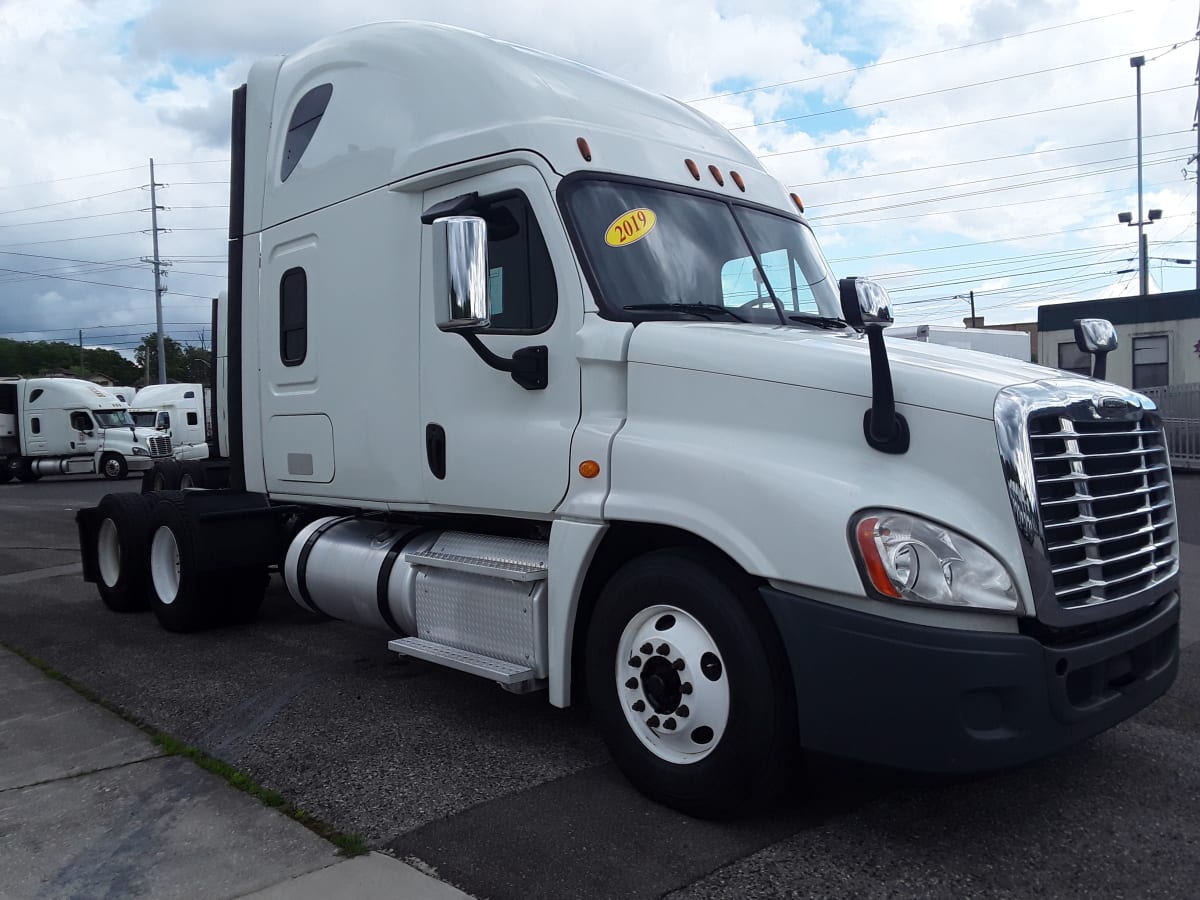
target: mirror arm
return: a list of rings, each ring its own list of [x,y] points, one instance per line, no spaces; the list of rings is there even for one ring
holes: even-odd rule
[[[884,453],[901,454],[908,451],[910,440],[910,433],[905,418],[896,411],[893,386],[883,336],[883,324],[872,323],[864,326],[868,341],[872,376],[872,407],[865,413],[863,425],[865,438],[871,447]]]
[[[474,332],[459,332],[482,361],[493,369],[510,373],[514,382],[527,390],[544,390],[548,383],[548,347],[541,345],[522,348],[516,351],[511,359],[497,355],[487,348]]]
[[[1093,379],[1106,380],[1106,370],[1107,352],[1097,352],[1094,357],[1094,361],[1092,375]]]

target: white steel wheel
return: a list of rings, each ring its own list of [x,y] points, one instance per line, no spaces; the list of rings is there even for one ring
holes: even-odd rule
[[[161,604],[169,605],[173,603],[178,595],[180,583],[180,552],[174,533],[170,527],[164,525],[157,528],[152,539],[150,554],[150,572],[153,590]]]
[[[618,642],[615,664],[616,688],[631,731],[648,750],[669,763],[690,764],[706,758],[719,743],[729,721],[731,697],[728,675],[719,647],[702,624],[688,612],[672,605],[657,605],[642,610],[628,622]]]
[[[118,527],[112,518],[106,517],[101,524],[98,532],[96,549],[99,572],[104,585],[109,588],[114,588],[117,584],[121,574],[121,551]]]
[[[192,473],[185,470],[181,476],[180,481],[180,489],[183,490],[194,489],[196,486]]]

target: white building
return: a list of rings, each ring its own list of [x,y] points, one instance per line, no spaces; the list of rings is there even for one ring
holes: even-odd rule
[[[1039,361],[1044,365],[1086,374],[1090,371],[1091,358],[1080,352],[1074,343],[1073,322],[1081,318],[1102,318],[1110,320],[1118,330],[1119,347],[1107,357],[1107,381],[1136,389],[1200,382],[1200,291],[1192,290],[1142,296],[1124,297],[1043,306],[1038,309]]]

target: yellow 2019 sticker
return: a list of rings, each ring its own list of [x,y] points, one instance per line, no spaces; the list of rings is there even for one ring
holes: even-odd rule
[[[651,232],[656,224],[656,214],[648,208],[638,208],[622,214],[608,227],[605,238],[607,244],[614,247],[625,246],[636,242]]]

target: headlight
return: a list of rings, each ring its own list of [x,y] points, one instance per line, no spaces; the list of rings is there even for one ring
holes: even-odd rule
[[[1019,607],[1015,586],[1005,567],[996,557],[973,541],[938,524],[906,514],[880,511],[865,514],[853,524],[852,535],[864,582],[874,595],[917,603],[1011,612]]]
[[[147,449],[140,446],[134,446],[132,449],[132,455],[137,456],[149,456],[149,453]]]

